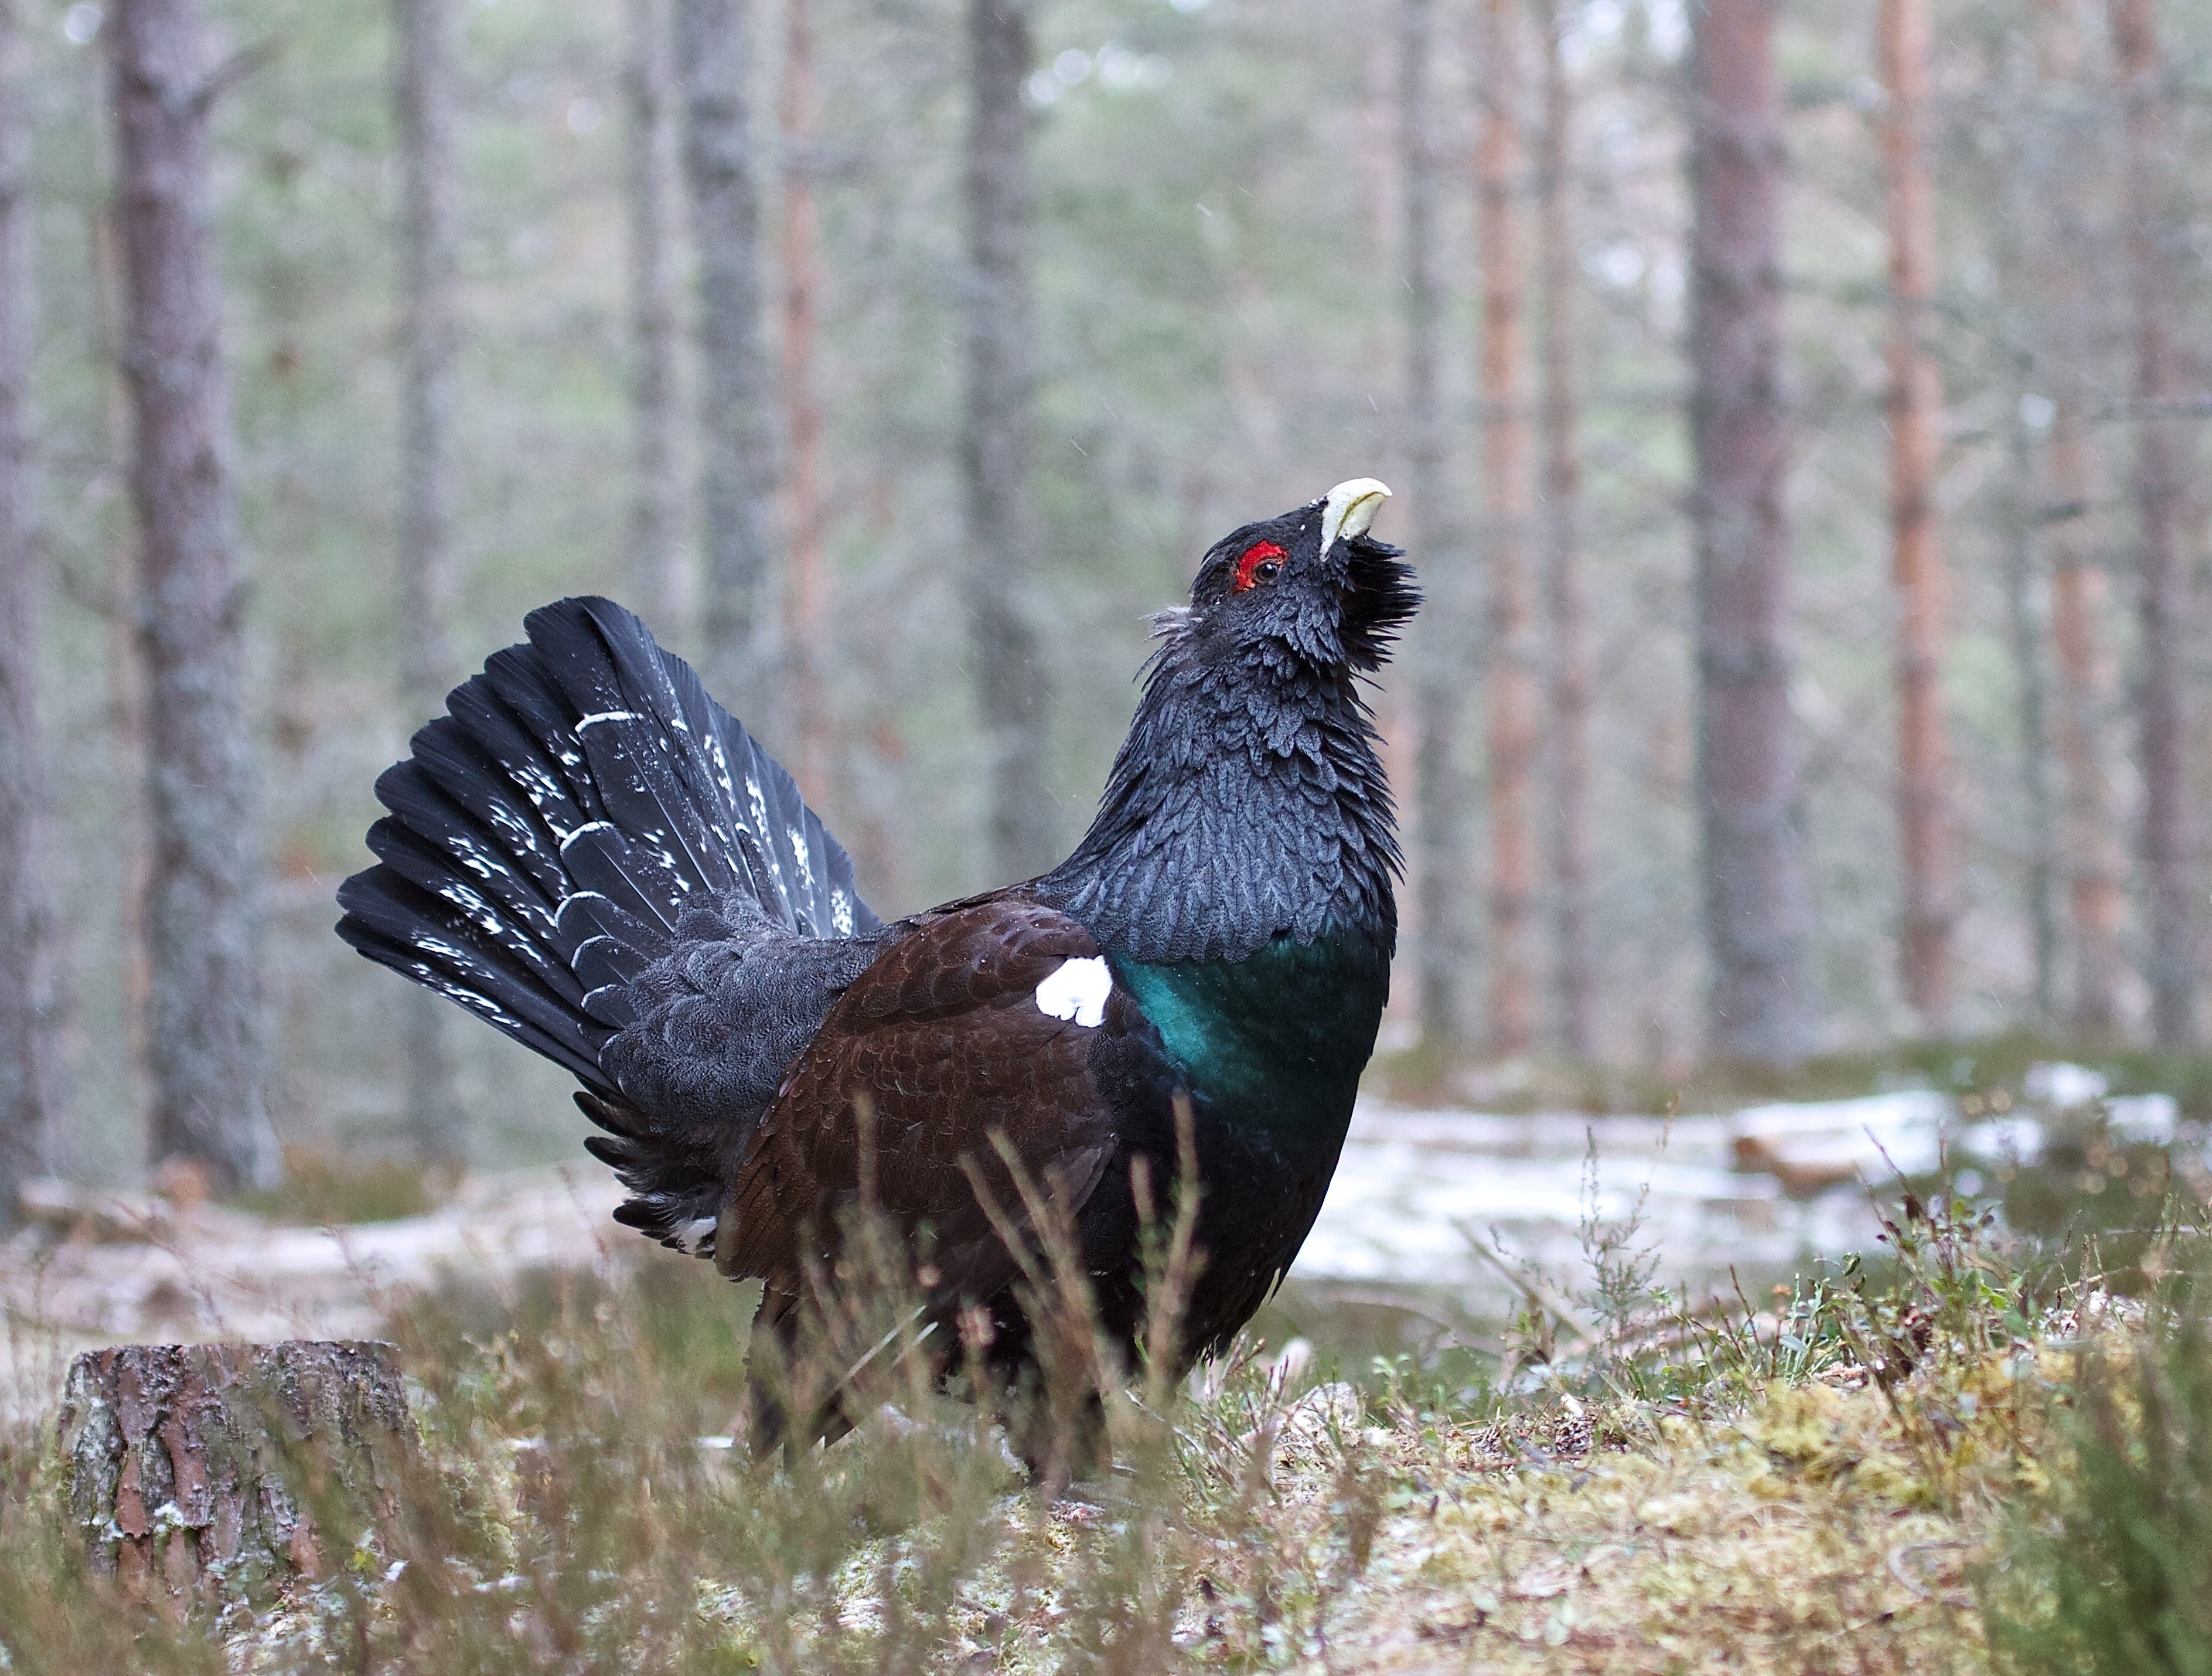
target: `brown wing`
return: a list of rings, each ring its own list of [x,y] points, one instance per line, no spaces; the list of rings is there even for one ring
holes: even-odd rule
[[[715,1261],[725,1274],[797,1282],[807,1236],[822,1256],[835,1246],[837,1214],[861,1196],[864,1132],[878,1203],[908,1233],[927,1223],[945,1290],[981,1300],[1012,1278],[1013,1260],[994,1236],[963,1161],[973,1161],[1000,1205],[1020,1218],[1021,1194],[991,1138],[1002,1134],[1029,1175],[1078,1208],[1096,1184],[1114,1148],[1111,1114],[1091,1077],[1089,1054],[1100,1029],[1116,1029],[1122,1006],[1057,1017],[1041,1005],[1036,991],[1069,961],[1097,959],[1097,946],[1077,921],[1018,896],[1003,896],[937,912],[891,946],[846,991],[786,1080],[750,1144],[720,1219]]]

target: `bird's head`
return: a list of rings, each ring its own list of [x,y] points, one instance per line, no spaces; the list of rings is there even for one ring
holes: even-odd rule
[[[1188,608],[1162,616],[1161,633],[1201,642],[1214,655],[1239,654],[1324,670],[1375,671],[1387,658],[1398,629],[1413,613],[1420,599],[1400,549],[1373,538],[1368,531],[1389,489],[1374,478],[1359,478],[1339,484],[1321,499],[1273,519],[1244,525],[1215,544],[1201,561]]]
[[[1345,482],[1313,503],[1240,529],[1212,547],[1201,562],[1188,604],[1159,615],[1141,697],[1090,831],[1065,863],[1036,884],[1045,900],[1082,920],[1101,944],[1146,962],[1243,959],[1279,936],[1309,944],[1333,926],[1362,931],[1386,954],[1395,934],[1392,881],[1400,865],[1394,810],[1378,754],[1375,724],[1356,676],[1379,668],[1419,598],[1400,550],[1368,534],[1389,489],[1370,478]]]

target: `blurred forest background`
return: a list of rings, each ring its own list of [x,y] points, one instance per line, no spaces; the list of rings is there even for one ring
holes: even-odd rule
[[[351,955],[331,933],[337,883],[364,862],[374,782],[442,691],[558,595],[604,592],[635,607],[792,766],[890,916],[1041,867],[1079,836],[1132,708],[1149,612],[1177,598],[1212,540],[1363,474],[1398,490],[1377,531],[1413,550],[1431,602],[1379,696],[1415,875],[1386,1044],[1475,1100],[1584,1066],[1660,1086],[1711,1057],[1759,1063],[2002,1033],[2189,1054],[2199,1041],[2212,706],[2204,458],[2212,3],[2143,0],[0,0],[0,1169],[120,1181],[264,1108],[284,1145],[522,1162],[566,1151],[579,1127],[558,1073]],[[134,441],[161,401],[145,323],[164,276],[133,267],[144,181],[202,167],[202,228],[220,326],[216,547],[207,644],[163,653],[134,493]],[[202,658],[235,665],[234,803],[155,807],[164,740],[221,692]],[[186,898],[222,922],[220,958],[173,947]],[[273,1154],[256,1141],[215,1145],[217,1173],[265,1181]],[[190,72],[133,118],[162,51]],[[177,895],[196,865],[236,888]]]

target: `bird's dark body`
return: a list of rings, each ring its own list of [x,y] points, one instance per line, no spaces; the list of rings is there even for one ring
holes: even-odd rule
[[[1359,931],[1328,931],[1310,943],[1278,938],[1241,961],[1153,965],[1109,956],[1109,964],[1147,1021],[1166,1075],[1157,1072],[1128,1107],[1125,1145],[1149,1157],[1154,1181],[1170,1178],[1176,1145],[1171,1104],[1162,1109],[1161,1089],[1188,1090],[1202,1193],[1195,1238],[1207,1261],[1193,1291],[1185,1336],[1199,1350],[1218,1348],[1250,1317],[1296,1255],[1318,1213],[1344,1143],[1359,1078],[1372,1049],[1389,988],[1389,953]],[[1130,1230],[1119,1221],[1104,1243],[1116,1250]]]
[[[580,1076],[580,1104],[608,1133],[589,1143],[632,1190],[617,1218],[767,1287],[763,1320],[788,1333],[811,1264],[835,1253],[845,1211],[865,1196],[928,1254],[932,1309],[943,1321],[979,1306],[996,1321],[993,1357],[1017,1375],[1032,1353],[1004,1218],[1024,1223],[1019,1176],[1045,1184],[1067,1211],[1106,1331],[1133,1347],[1142,1326],[1140,1175],[1164,1193],[1178,1174],[1178,1109],[1188,1109],[1198,1169],[1197,1271],[1182,1327],[1185,1358],[1227,1342],[1290,1266],[1322,1205],[1383,1009],[1395,931],[1392,813],[1356,677],[1376,666],[1414,598],[1396,550],[1347,532],[1336,497],[1235,535],[1207,555],[1188,610],[1173,614],[1096,822],[1069,860],[1040,878],[884,925],[858,898],[849,862],[780,769],[628,614],[599,600],[568,601],[532,616],[532,643],[497,655],[378,786],[391,814],[370,835],[382,865],[347,883],[340,932],[364,952],[446,993]]]

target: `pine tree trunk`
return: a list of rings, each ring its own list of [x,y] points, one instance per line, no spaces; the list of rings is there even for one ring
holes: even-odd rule
[[[1541,358],[1547,546],[1546,590],[1551,641],[1552,813],[1551,871],[1555,902],[1555,961],[1561,1047],[1571,1059],[1587,1060],[1595,1053],[1595,975],[1590,954],[1589,718],[1592,694],[1580,549],[1580,465],[1573,302],[1578,279],[1571,219],[1573,94],[1564,53],[1565,0],[1543,0],[1545,111],[1539,179],[1539,270],[1545,301]]]
[[[1518,113],[1522,82],[1515,36],[1517,0],[1482,0],[1480,52],[1483,87],[1477,154],[1477,239],[1482,289],[1480,371],[1486,562],[1490,636],[1487,648],[1488,803],[1492,843],[1486,999],[1488,1044],[1498,1054],[1525,1054],[1534,1043],[1536,989],[1530,950],[1537,863],[1533,784],[1540,707],[1540,659],[1529,543],[1534,516],[1534,467],[1524,301],[1522,193],[1524,163]]]
[[[1418,1017],[1423,1042],[1431,1047],[1453,1045],[1461,1029],[1465,945],[1462,904],[1468,891],[1464,777],[1456,761],[1467,677],[1457,622],[1462,588],[1452,522],[1437,375],[1443,351],[1436,244],[1439,183],[1431,134],[1430,62],[1434,50],[1435,0],[1399,0],[1397,74],[1407,373],[1405,412],[1410,543],[1428,601],[1409,641],[1414,755],[1412,835]]]
[[[403,189],[400,231],[401,360],[400,497],[398,555],[402,702],[411,720],[439,714],[454,674],[446,624],[454,593],[453,476],[457,339],[455,313],[459,220],[454,82],[460,42],[455,0],[394,0],[395,101]],[[405,1120],[416,1156],[425,1160],[450,1160],[461,1151],[461,1124],[448,1040],[450,1005],[428,990],[411,986],[401,999]]]
[[[965,183],[969,225],[967,411],[963,452],[969,547],[966,588],[977,665],[988,768],[988,829],[994,878],[1021,878],[1050,863],[1054,837],[1045,774],[1048,740],[1046,688],[1031,598],[1032,514],[1030,502],[1033,306],[1029,246],[1032,206],[1027,160],[1031,124],[1021,92],[1032,65],[1029,0],[968,0],[971,106]]]
[[[2120,938],[2124,904],[2125,859],[2117,836],[2107,719],[2117,708],[2118,670],[2105,626],[2111,590],[2109,574],[2081,535],[2090,493],[2087,447],[2077,403],[2070,399],[2056,402],[2048,450],[2049,506],[2043,513],[2051,527],[2052,641],[2060,689],[2056,737],[2064,785],[2063,850],[2069,922],[2075,944],[2071,1022],[2077,1033],[2092,1041],[2111,1039],[2118,1029],[2118,991],[2125,969]]]
[[[1777,0],[1714,0],[1693,12],[1692,316],[1693,485],[1700,707],[1698,770],[1705,914],[1713,972],[1709,1026],[1713,1049],[1732,1059],[1783,1065],[1802,1058],[1812,1041],[1811,905],[1802,829],[1799,744],[1790,699],[1790,539],[1784,501],[1788,460],[1788,416],[1783,387],[1781,220],[1784,163],[1780,80],[1773,51]]]
[[[813,801],[823,798],[833,760],[823,681],[828,517],[823,466],[823,416],[815,385],[821,278],[818,217],[811,145],[816,123],[813,34],[808,0],[786,0],[786,44],[781,96],[783,150],[781,240],[783,293],[782,367],[784,416],[789,451],[785,489],[789,569],[787,609],[792,693],[798,748],[793,768],[804,792]]]
[[[2182,549],[2187,468],[2183,421],[2169,410],[2185,386],[2175,332],[2174,244],[2186,239],[2187,220],[2174,214],[2166,161],[2169,132],[2155,0],[2111,0],[2109,16],[2124,116],[2128,245],[2136,331],[2135,396],[2139,406],[2135,493],[2137,519],[2139,659],[2136,699],[2145,800],[2142,844],[2148,883],[2154,1035],[2160,1050],[2185,1052],[2198,1041],[2196,909],[2182,662],[2189,619],[2189,583]]]
[[[684,490],[679,471],[678,311],[676,213],[678,191],[672,28],[667,0],[625,0],[629,59],[625,68],[626,157],[634,489],[630,520],[629,566],[637,608],[666,644],[687,644],[690,598],[684,567]]]
[[[124,361],[134,413],[133,492],[142,543],[139,629],[148,673],[149,813],[152,852],[147,917],[150,971],[149,1055],[153,1088],[152,1157],[194,1160],[222,1184],[274,1185],[282,1164],[263,1100],[263,1011],[258,969],[258,843],[253,818],[252,742],[245,699],[244,586],[240,571],[210,177],[209,119],[218,84],[209,78],[206,33],[198,0],[118,0],[106,31],[112,62],[129,316]]]
[[[124,1033],[121,1088],[128,1114],[139,1126],[150,1129],[150,956],[146,917],[150,896],[152,836],[145,781],[147,672],[136,624],[137,602],[142,594],[135,519],[119,511],[100,519],[101,580],[110,604],[102,626],[106,686],[103,764],[115,789],[115,816],[106,837],[113,853]],[[119,214],[112,205],[109,212],[89,220],[86,269],[90,276],[91,344],[100,369],[98,442],[106,459],[125,460],[131,450],[132,404],[123,371],[128,310]],[[104,80],[107,67],[103,55],[96,75]]]
[[[749,98],[752,39],[752,0],[679,0],[679,66],[684,80],[685,154],[698,271],[702,395],[702,635],[708,679],[720,701],[772,744],[783,744],[779,568],[775,562],[775,388],[765,343],[765,293],[760,252],[760,203]]]
[[[36,207],[31,193],[28,48],[25,0],[0,0],[0,950],[5,950],[10,975],[0,986],[0,1227],[12,1220],[19,1184],[40,1169],[46,1120],[50,1019],[46,980],[46,884],[41,866],[41,813],[47,792],[40,771],[38,707],[42,573],[33,540],[27,387],[34,345],[33,231]]]
[[[2063,938],[2057,894],[2062,857],[2051,759],[2051,687],[2045,647],[2050,633],[2046,595],[2039,588],[2048,459],[2038,437],[2045,422],[2031,416],[2031,405],[2044,399],[2038,386],[2052,377],[2065,378],[2064,353],[2039,353],[2027,346],[2041,343],[2057,350],[2072,321],[2051,280],[2067,217],[2063,191],[2051,178],[2053,128],[2044,88],[2028,82],[2029,67],[2007,54],[2004,100],[2011,143],[2002,177],[2006,197],[1993,247],[1999,271],[2006,276],[2007,317],[2001,330],[2015,345],[2007,392],[2009,472],[2001,506],[2004,590],[2019,698],[2021,783],[2026,811],[2027,907],[2033,962],[2033,1027],[2046,1032],[2057,1023]],[[2048,76],[2052,21],[2065,8],[2038,0],[2036,82]]]
[[[2069,1021],[2074,1031],[2091,1041],[2112,1040],[2118,1027],[2118,990],[2125,969],[2120,939],[2126,866],[2111,776],[2110,718],[2117,713],[2118,671],[2107,623],[2111,574],[2086,531],[2091,498],[2091,454],[2079,396],[2062,373],[2051,394],[2052,415],[2044,452],[2044,488],[2034,516],[2049,545],[2051,636],[2057,685],[2054,737],[2063,787],[2058,850],[2073,955]],[[2037,206],[2055,226],[2030,251],[2038,302],[2064,352],[2079,360],[2090,302],[2088,248],[2082,237],[2083,216],[2103,190],[2097,173],[2084,174],[2070,137],[2077,131],[2082,45],[2074,0],[2035,0],[2034,47],[2043,92],[2031,136],[2039,166],[2022,182],[2023,210]]]
[[[2004,589],[2018,688],[2022,789],[2027,807],[2027,902],[2033,958],[2034,1024],[2045,1030],[2055,1022],[2059,939],[2055,899],[2057,850],[2054,799],[2050,771],[2049,687],[2045,660],[2045,627],[2036,602],[2037,481],[2033,443],[2021,408],[2027,394],[2025,363],[2010,391],[2009,482],[2004,510]]]
[[[295,1341],[273,1345],[125,1345],[76,1356],[68,1372],[59,1424],[71,1517],[85,1535],[93,1566],[142,1597],[158,1592],[209,1602],[255,1584],[321,1576],[349,1563],[363,1533],[396,1514],[393,1487],[413,1437],[404,1387],[388,1345]]]
[[[1923,1035],[1935,1038],[1948,1032],[1952,1009],[1951,932],[1956,908],[1950,785],[1952,765],[1940,689],[1948,601],[1934,492],[1940,465],[1942,391],[1934,355],[1936,216],[1927,150],[1929,24],[1926,0],[1881,0],[1879,53],[1887,95],[1881,125],[1889,242],[1888,441],[1893,580],[1899,594],[1897,672],[1899,699],[1898,797],[1902,855],[1901,965],[1905,994]]]

